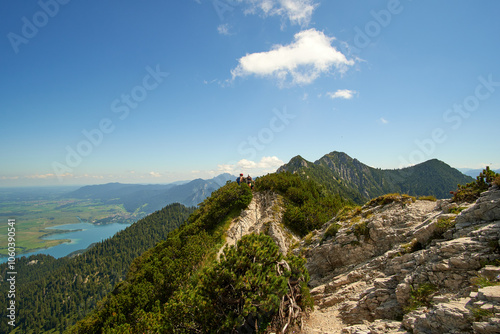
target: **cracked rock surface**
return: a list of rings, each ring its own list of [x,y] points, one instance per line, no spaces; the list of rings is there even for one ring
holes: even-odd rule
[[[299,250],[306,256],[311,277],[311,293],[316,305],[302,333],[437,333],[500,333],[500,286],[496,285],[500,280],[500,189],[495,186],[486,191],[475,203],[464,203],[457,205],[447,200],[432,201],[398,202],[372,207],[363,207],[359,214],[346,220],[332,220],[303,241]],[[333,223],[340,225],[335,236],[325,233]]]

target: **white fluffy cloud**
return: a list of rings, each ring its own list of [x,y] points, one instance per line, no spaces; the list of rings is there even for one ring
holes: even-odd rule
[[[293,24],[297,24],[303,26],[308,26],[314,11],[318,5],[312,0],[239,0],[242,2],[249,4],[251,7],[244,12],[253,14],[261,11],[266,16],[280,16],[288,19]]]
[[[236,165],[237,169],[249,170],[254,169],[256,168],[258,164],[256,162],[245,159],[243,159],[239,161],[238,162]]]
[[[258,166],[259,168],[270,169],[268,168],[276,169],[284,164],[284,162],[275,156],[271,156],[273,157],[263,157],[259,163]]]
[[[241,173],[248,174],[255,176],[258,176],[273,172],[285,163],[275,156],[270,157],[265,157],[261,158],[261,160],[257,162],[245,159],[243,159],[234,164],[222,164],[218,165],[217,173],[224,173],[237,174]]]
[[[342,90],[338,90],[335,92],[328,92],[327,95],[328,96],[332,99],[342,98],[343,99],[350,99],[358,92],[351,90],[344,89]]]
[[[326,36],[323,32],[312,29],[308,29],[295,34],[293,43],[286,45],[275,45],[270,51],[257,53],[249,54],[239,59],[239,63],[237,67],[231,71],[233,79],[237,77],[243,77],[251,75],[274,78],[282,85],[288,82],[293,85],[298,84],[310,84],[319,77],[322,73],[329,73],[334,67],[337,72],[342,73],[346,71],[348,67],[354,65],[354,60],[349,60],[339,51],[330,44],[335,38]]]

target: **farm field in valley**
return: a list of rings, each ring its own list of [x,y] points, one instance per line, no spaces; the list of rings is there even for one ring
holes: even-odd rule
[[[77,223],[81,221],[97,224],[118,223],[131,223],[139,218],[140,214],[131,214],[126,211],[121,204],[104,204],[96,200],[68,199],[59,200],[53,199],[38,199],[34,200],[22,200],[2,201],[0,204],[0,256],[7,256],[7,225],[8,219],[15,219],[16,236],[16,251],[18,254],[27,253],[39,249],[53,247],[68,240],[44,240],[43,237],[52,234],[60,232],[56,229],[47,229],[47,228],[61,225]]]

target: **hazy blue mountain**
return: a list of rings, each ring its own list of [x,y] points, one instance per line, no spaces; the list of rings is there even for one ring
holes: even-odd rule
[[[196,206],[211,194],[215,190],[222,186],[229,180],[236,180],[235,176],[225,173],[208,180],[198,179],[186,182],[175,183],[163,185],[149,185],[131,184],[111,183],[100,185],[85,186],[78,189],[65,195],[65,197],[85,199],[85,198],[99,200],[105,203],[110,203],[123,204],[126,210],[130,212],[134,212],[139,209],[145,213],[151,213],[158,210],[171,203],[180,203],[187,206]]]
[[[368,166],[342,152],[332,152],[313,163],[306,160],[299,156],[293,157],[289,163],[279,168],[278,172],[286,171],[303,175],[314,179],[322,184],[328,189],[351,199],[359,203],[363,203],[367,200],[381,195],[394,192],[405,193],[416,196],[432,195],[438,198],[446,198],[450,197],[449,191],[456,190],[458,184],[464,184],[472,181],[471,177],[465,175],[441,161],[434,159],[414,166],[401,169],[385,170]]]
[[[484,170],[482,169],[477,169],[463,168],[458,169],[464,174],[472,177],[475,178]],[[493,172],[500,173],[500,169],[497,169],[492,171],[495,171]]]

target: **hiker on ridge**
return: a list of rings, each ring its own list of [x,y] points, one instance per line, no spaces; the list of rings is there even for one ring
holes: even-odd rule
[[[241,174],[240,172],[240,175],[236,180],[239,186],[240,185],[243,183],[245,183],[245,179],[242,172]]]
[[[253,181],[250,175],[248,175],[247,178],[247,183],[250,188],[253,189]]]

